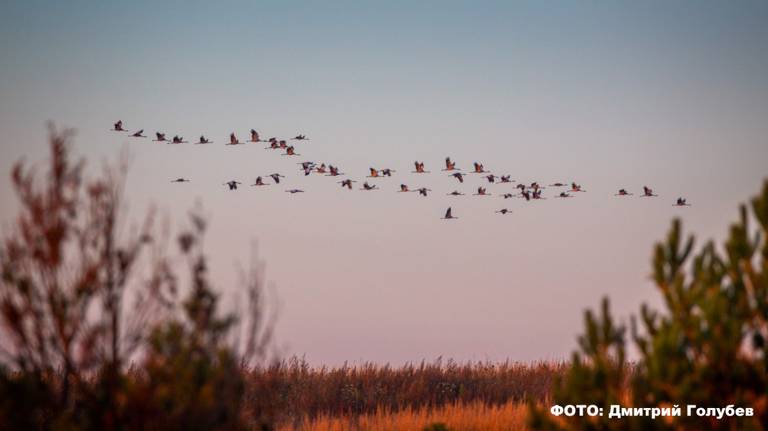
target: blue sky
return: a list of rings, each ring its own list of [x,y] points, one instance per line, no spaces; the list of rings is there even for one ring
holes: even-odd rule
[[[677,215],[702,238],[721,237],[738,204],[754,193],[768,172],[768,3],[762,2],[137,2],[118,5],[105,2],[27,2],[0,4],[0,171],[7,172],[16,159],[43,160],[46,120],[77,129],[76,150],[96,166],[127,148],[133,158],[127,196],[135,213],[154,203],[173,223],[183,220],[186,209],[200,201],[213,218],[209,245],[222,288],[234,280],[234,261],[248,262],[249,239],[256,240],[282,304],[278,335],[287,353],[306,354],[310,361],[336,363],[346,360],[404,361],[443,356],[461,359],[529,359],[565,357],[574,346],[583,310],[608,293],[622,317],[645,301],[659,301],[647,279],[651,247]],[[106,130],[119,118],[133,129],[181,134],[192,140],[203,132],[221,143],[232,130],[243,138],[252,126],[268,137],[307,133],[313,140],[299,147],[303,158],[337,164],[359,181],[371,165],[400,171],[378,194],[344,193],[330,180],[294,176],[295,162],[257,148],[155,146],[125,139]],[[437,174],[415,178],[409,174],[414,160],[425,160],[434,172],[447,155],[465,169],[474,161],[524,182],[578,181],[589,191],[567,203],[552,199],[531,205],[497,199],[452,201],[443,194],[459,186]],[[305,196],[290,196],[278,190],[226,192],[220,183],[233,178],[246,182],[275,170],[288,175],[286,187],[306,188]],[[636,192],[646,183],[662,195],[655,201],[613,199],[620,186]],[[0,220],[7,224],[16,208],[7,178],[0,182]],[[428,200],[391,193],[402,182],[436,190]],[[436,220],[452,204],[461,221],[448,227]],[[695,205],[682,211],[670,205],[677,196],[685,196]],[[194,180],[186,189],[167,183],[180,175]],[[505,205],[514,211],[509,218],[493,217]],[[462,191],[483,184],[474,178]]]

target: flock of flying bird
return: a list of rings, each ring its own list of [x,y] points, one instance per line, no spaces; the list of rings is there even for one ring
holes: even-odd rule
[[[242,145],[248,143],[267,143],[266,149],[276,150],[280,149],[285,151],[282,156],[300,156],[293,145],[289,145],[287,140],[272,137],[264,141],[256,130],[251,129],[249,141],[240,141],[234,132],[230,134],[228,145]],[[505,199],[517,197],[527,201],[543,199],[542,190],[546,188],[534,182],[529,185],[519,183],[514,186],[520,192],[500,194]],[[333,177],[346,175],[337,167],[329,164],[306,161],[298,163],[306,177],[312,173]],[[510,175],[497,175],[487,171],[481,163],[474,162],[471,174],[480,174],[490,183],[508,184],[515,182]],[[569,185],[564,183],[556,182],[548,186],[559,188],[570,187],[554,196],[558,198],[571,198],[575,193],[587,191],[574,181]],[[455,178],[459,183],[463,183],[468,174],[461,171],[449,157],[445,158],[445,166],[441,171],[448,172],[448,176]],[[170,144],[184,144],[188,143],[182,136],[176,135],[169,140],[164,133],[156,132],[154,142]],[[143,129],[130,133],[123,125],[123,121],[117,121],[111,130],[117,132],[127,132],[131,138],[147,138]],[[379,169],[370,167],[368,178],[391,177],[395,170],[389,168]],[[425,198],[432,190],[424,187],[411,189],[405,184],[400,184],[399,192],[416,192]],[[427,174],[432,172],[425,169],[425,163],[417,161],[414,164],[415,170],[410,173]],[[344,188],[351,190],[357,181],[350,179],[344,179],[338,182]],[[643,185],[643,192],[639,197],[658,197],[651,188]],[[374,184],[370,184],[366,179],[360,190],[369,191],[380,189]],[[223,183],[231,190],[237,190],[242,183],[234,180]],[[280,184],[280,180],[285,177],[277,172],[269,175],[274,184]],[[257,176],[252,186],[269,186],[262,176]],[[480,186],[474,196],[492,196],[485,187]],[[441,219],[457,219],[450,206]],[[679,197],[673,206],[690,206],[685,198]],[[214,142],[201,135],[195,144],[213,144]],[[621,197],[634,196],[622,187],[615,195]],[[298,134],[290,141],[309,141],[306,135]],[[185,178],[178,178],[170,181],[174,183],[183,183],[191,181]],[[503,208],[495,212],[503,215],[510,214],[511,210]],[[289,189],[285,191],[292,194],[305,192],[300,189]],[[461,196],[465,194],[455,190],[446,195],[453,196]]]

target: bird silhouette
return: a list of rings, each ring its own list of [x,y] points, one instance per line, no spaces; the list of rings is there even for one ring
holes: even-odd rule
[[[285,148],[286,150],[286,152],[282,155],[289,156],[298,156],[301,154],[295,153],[295,150],[293,146],[289,146]]]
[[[450,157],[446,157],[445,162],[445,169],[442,170],[445,171],[449,171],[458,170],[460,169],[456,168],[456,163],[451,161]]]
[[[420,188],[416,190],[420,195],[426,197],[428,196],[428,192],[432,190],[431,189],[425,188]]]
[[[577,184],[574,182],[572,182],[571,185],[571,192],[580,192],[584,191],[582,188],[582,186]]]
[[[465,182],[464,181],[464,176],[466,176],[466,174],[465,174],[457,172],[449,175],[455,178],[461,183]]]
[[[250,140],[249,142],[257,143],[262,141],[260,138],[259,134],[255,129],[251,129],[250,132]]]
[[[477,192],[477,193],[473,195],[480,196],[488,196],[492,194],[486,192],[486,189],[482,187],[478,187]]]
[[[293,138],[293,140],[298,140],[303,141],[308,140],[310,139],[305,136],[306,135],[300,134]]]
[[[400,190],[397,192],[408,192],[410,191],[407,185],[405,184],[400,184]]]
[[[514,197],[514,195],[510,193],[506,193],[501,196],[505,199],[508,199]]]
[[[143,135],[144,129],[140,129],[140,130],[130,135],[130,137],[135,138],[145,138],[148,136]]]
[[[115,123],[114,123],[112,131],[124,132],[128,131],[127,130],[123,128],[123,122],[120,120]]]
[[[338,182],[340,183],[342,187],[347,187],[350,191],[352,188],[352,183],[357,182],[350,179],[348,179]]]
[[[257,176],[255,180],[255,183],[250,186],[266,186],[269,184],[264,183],[262,178],[261,176]]]
[[[377,169],[371,167],[370,169],[369,167],[370,174],[366,177],[371,178],[375,178],[379,177],[379,173]]]
[[[280,182],[280,178],[284,178],[284,176],[278,173],[274,173],[270,175],[270,176],[276,184],[279,184]]]
[[[200,135],[198,143],[197,141],[196,144],[210,144],[214,142],[207,139],[204,135]]]
[[[506,208],[504,208],[495,212],[498,213],[499,213],[503,215],[510,214],[512,211]]]
[[[485,171],[483,165],[483,164],[476,162],[473,163],[474,169],[473,173],[486,173],[489,171]]]
[[[420,162],[416,161],[414,163],[415,169],[416,170],[411,173],[429,173],[429,171],[425,171],[425,166],[424,162]]]
[[[376,185],[370,185],[366,182],[364,182],[362,190],[370,191],[371,190],[376,190],[378,189]]]
[[[225,183],[223,184],[229,186],[229,190],[237,190],[239,184],[241,184],[240,182],[233,180]]]
[[[458,191],[454,190],[454,191],[447,194],[447,195],[452,196],[463,196],[464,194]]]
[[[231,133],[230,136],[230,140],[228,144],[225,145],[237,145],[244,144],[244,143],[239,141],[235,134],[236,133]]]
[[[178,144],[187,143],[187,141],[184,141],[182,136],[176,135],[172,138],[172,142],[168,142],[168,144]]]
[[[445,220],[452,219],[458,219],[458,217],[453,216],[452,213],[452,208],[450,207],[449,206],[443,218],[441,219],[447,219]]]
[[[492,174],[485,176],[489,183],[495,183],[496,176]]]
[[[156,132],[156,139],[153,140],[153,142],[167,142],[167,140],[165,136],[165,133]]]
[[[614,195],[617,196],[630,196],[634,194],[628,192],[627,190],[622,188],[623,189],[619,189],[618,193]]]
[[[690,204],[688,204],[686,199],[681,197],[679,197],[676,202],[674,206],[690,206]]]
[[[285,191],[288,193],[294,194],[299,193],[303,193],[304,191],[300,189],[290,189]]]
[[[564,191],[565,192],[562,192],[556,197],[561,198],[569,198],[573,196],[571,195]]]
[[[511,180],[511,176],[509,175],[502,175],[500,178],[500,183],[510,183],[514,180]]]
[[[659,196],[653,193],[653,190],[646,186],[643,186],[643,195],[640,197],[654,197]]]
[[[190,180],[183,178],[178,178],[174,180],[171,180],[172,183],[178,183],[191,182]]]

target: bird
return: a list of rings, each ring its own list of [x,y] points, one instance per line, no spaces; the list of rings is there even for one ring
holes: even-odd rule
[[[276,138],[270,138],[268,141],[270,145],[267,147],[264,148],[266,149],[276,149],[280,148],[279,144]]]
[[[476,162],[473,163],[474,167],[474,173],[486,173],[489,171],[485,171],[483,165],[483,164]]]
[[[542,190],[540,189],[535,189],[531,195],[532,199],[543,199],[541,196]]]
[[[653,190],[646,186],[643,186],[643,193],[642,197],[656,197],[657,195],[653,193]]]
[[[172,138],[172,142],[168,142],[168,144],[176,144],[187,143],[187,141],[184,141],[182,136],[176,135]]]
[[[465,174],[457,172],[449,175],[452,176],[457,179],[460,183],[463,183]]]
[[[504,208],[495,212],[500,214],[505,215],[512,212],[512,211],[506,208]]]
[[[549,185],[552,187],[563,187],[567,185],[565,184],[560,182],[556,182],[552,184]]]
[[[303,193],[304,191],[300,189],[290,189],[285,191],[288,193],[294,194],[299,193]]]
[[[424,189],[423,187],[416,190],[421,196],[427,197],[428,195],[427,191],[428,192],[432,190],[431,189],[425,188]]]
[[[270,185],[265,183],[264,184],[263,180],[261,176],[257,176],[255,180],[255,183],[250,186],[265,186]]]
[[[623,189],[619,189],[618,193],[614,196],[630,196],[634,194],[628,192],[627,190],[622,188]]]
[[[284,176],[278,173],[274,173],[270,175],[268,175],[272,178],[276,185],[280,183],[280,178],[284,178]]]
[[[571,185],[571,191],[574,192],[581,192],[585,190],[582,190],[582,186],[577,184],[574,182],[572,182]]]
[[[250,132],[250,141],[248,142],[255,142],[253,143],[262,142],[259,136],[259,134],[255,129],[251,129]]]
[[[172,183],[177,183],[192,182],[188,179],[182,178],[178,178],[174,180],[171,180]]]
[[[495,183],[496,176],[492,174],[485,176],[489,183]]]
[[[539,190],[540,186],[538,183],[539,182],[533,182],[530,184],[530,188],[531,188],[535,191]]]
[[[167,140],[165,136],[165,133],[156,132],[156,139],[152,141],[157,142],[167,142]]]
[[[299,134],[292,139],[295,140],[302,140],[300,141],[306,140],[310,140],[303,134]]]
[[[474,195],[481,196],[487,196],[492,194],[486,192],[486,189],[482,187],[478,187],[477,193]]]
[[[397,171],[387,168],[381,170],[381,175],[389,177],[391,177],[393,172],[395,172]]]
[[[561,198],[569,198],[573,196],[567,193],[568,192],[563,191],[556,197]]]
[[[455,167],[456,165],[456,163],[451,161],[450,157],[446,157],[445,162],[446,168],[442,170],[445,171],[447,171],[460,170]]]
[[[282,149],[286,149],[288,148],[287,141],[285,140],[279,140],[278,143],[279,148]]]
[[[123,122],[120,120],[119,120],[115,123],[114,124],[113,131],[123,132],[127,131],[127,130],[123,128]]]
[[[143,135],[144,129],[140,129],[140,130],[130,135],[130,137],[137,138],[147,138],[145,137],[147,136]]]
[[[410,191],[407,185],[405,184],[400,184],[400,190],[397,192],[408,192]]]
[[[297,156],[301,155],[297,153],[296,154],[293,146],[288,146],[286,149],[286,153],[282,154],[284,155],[289,156]]]
[[[452,214],[452,208],[450,207],[449,206],[443,218],[441,219],[458,219],[458,217],[454,217]]]
[[[454,190],[454,191],[447,194],[447,195],[452,196],[463,196],[464,194],[458,191]]]
[[[370,190],[374,190],[378,189],[376,185],[370,185],[366,182],[364,182],[363,187],[361,190],[365,190],[369,191]]]
[[[500,178],[500,183],[510,183],[514,180],[511,180],[511,176],[509,175],[502,175]]]
[[[328,176],[335,176],[344,175],[344,174],[339,172],[339,168],[335,166],[329,164],[328,167],[329,171]]]
[[[415,173],[430,173],[427,171],[425,171],[425,167],[424,162],[421,162],[415,161],[414,164],[416,170],[412,172]]]
[[[225,183],[223,184],[229,186],[229,190],[237,190],[239,184],[241,184],[240,182],[232,180]]]
[[[315,170],[315,171],[320,174],[324,174],[328,171],[327,170],[325,163],[320,164],[322,165],[316,167]]]
[[[347,187],[350,191],[352,188],[352,183],[357,182],[350,179],[348,179],[338,182],[340,183],[342,187]]]
[[[214,142],[207,139],[204,135],[200,135],[198,143],[197,141],[196,144],[210,144]]]
[[[688,204],[685,198],[679,197],[677,200],[675,205],[673,206],[690,206],[690,204]]]
[[[236,133],[231,133],[230,136],[230,140],[228,144],[225,145],[236,145],[243,144],[243,142],[240,142],[237,138],[235,134]]]
[[[530,191],[524,190],[521,192],[521,196],[527,200],[525,201],[530,201],[531,197]]]
[[[370,173],[367,177],[371,178],[375,178],[379,177],[379,173],[377,169],[371,167],[370,169],[369,167]]]
[[[514,197],[514,195],[510,193],[506,193],[501,196],[505,199],[508,199]]]

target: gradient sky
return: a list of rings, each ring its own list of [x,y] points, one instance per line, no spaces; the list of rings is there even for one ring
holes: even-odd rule
[[[678,215],[699,238],[721,238],[739,203],[755,193],[768,170],[768,2],[758,1],[720,2],[264,2],[132,2],[122,5],[91,2],[3,2],[0,7],[0,218],[6,230],[17,207],[7,174],[15,160],[44,161],[47,119],[77,129],[76,152],[88,158],[92,169],[128,148],[133,160],[126,193],[134,219],[153,203],[174,223],[184,222],[186,211],[200,201],[212,220],[207,242],[218,286],[231,293],[237,262],[247,264],[253,239],[281,303],[277,336],[282,353],[304,355],[312,363],[339,364],[346,360],[402,363],[434,358],[535,360],[567,358],[582,327],[582,311],[607,294],[623,320],[643,302],[659,303],[649,279],[651,246],[666,233],[671,218]],[[527,182],[578,181],[588,191],[574,199],[533,202],[443,195],[459,186],[437,171],[447,155],[466,170],[475,159],[491,170]],[[381,192],[342,191],[333,178],[296,176],[297,160],[260,149],[262,145],[220,146],[232,130],[244,139],[252,126],[267,136],[310,135],[312,141],[297,146],[304,159],[334,163],[360,181],[370,166],[396,168],[396,179],[376,180]],[[173,146],[132,139],[107,131],[118,118],[129,128],[180,134],[191,140],[203,132],[218,142],[210,146]],[[232,178],[245,182],[276,171],[287,175],[285,186],[228,192],[221,183]],[[638,193],[645,183],[660,193],[658,200],[613,197],[620,186]],[[394,193],[401,182],[435,190],[429,198]],[[431,176],[411,175],[413,160],[425,160]],[[438,220],[450,204],[460,219],[449,222]],[[677,196],[686,196],[693,207],[671,207]],[[481,181],[473,177],[460,189],[470,193]],[[283,193],[292,186],[308,191],[300,196]],[[506,206],[514,212],[505,218],[492,212]],[[169,184],[176,177],[190,177],[192,184]],[[506,186],[489,188],[496,195]]]

